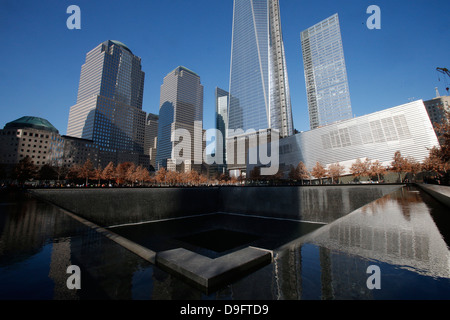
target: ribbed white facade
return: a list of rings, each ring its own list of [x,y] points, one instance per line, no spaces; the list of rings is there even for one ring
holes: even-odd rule
[[[413,102],[352,119],[347,120],[309,131],[300,133],[294,136],[280,140],[280,164],[283,165],[296,167],[300,161],[304,162],[310,171],[318,161],[324,166],[336,163],[340,163],[348,168],[358,158],[368,158],[372,160],[378,160],[386,165],[392,161],[396,151],[400,151],[403,157],[411,157],[420,162],[424,160],[429,154],[429,148],[439,145],[435,132],[422,100]]]

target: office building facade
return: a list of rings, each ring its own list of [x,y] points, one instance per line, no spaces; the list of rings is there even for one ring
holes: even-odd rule
[[[437,125],[442,125],[445,120],[445,112],[450,112],[450,96],[439,96],[430,100],[424,101],[425,106],[428,114],[438,137],[439,138],[441,134],[438,129]]]
[[[28,156],[33,164],[39,168],[45,165],[58,165],[58,160],[63,158],[63,140],[60,135],[58,130],[47,120],[42,118],[29,116],[25,116],[7,123],[4,128],[0,132],[0,164],[4,165],[9,170],[16,164]]]
[[[203,111],[203,86],[200,81],[200,76],[194,72],[180,65],[166,76],[161,87],[159,116],[156,163],[156,170],[164,166],[167,170],[189,171],[192,169],[199,170],[202,162],[203,140],[203,131],[202,127]],[[190,136],[190,141],[182,141],[185,146],[184,151],[191,154],[183,154],[183,168],[176,164],[177,160],[173,155],[174,147],[180,142],[176,141],[172,141],[172,136],[177,129],[186,130]]]
[[[78,92],[77,103],[70,108],[67,135],[78,138],[92,140],[99,148],[100,164],[103,168],[111,161],[117,164],[126,161],[131,161],[139,164],[144,153],[145,118],[146,114],[142,109],[143,94],[145,73],[141,69],[141,59],[133,54],[127,46],[118,41],[109,40],[102,43],[86,54],[86,63],[82,66]]]
[[[403,157],[411,157],[421,163],[429,154],[429,149],[439,144],[422,99],[413,102],[352,119],[342,121],[309,131],[300,133],[288,138],[280,140],[280,164],[287,173],[291,166],[296,167],[301,160],[310,170],[319,162],[326,167],[331,164],[338,163],[345,167],[347,174],[352,163],[359,159],[368,158],[373,161],[377,160],[386,166],[392,161],[396,151],[400,151]]]
[[[10,172],[17,163],[29,156],[32,163],[39,169],[46,165],[57,168],[69,168],[75,165],[82,165],[89,159],[96,167],[98,163],[98,147],[90,140],[83,139],[60,135],[58,130],[47,120],[42,118],[29,116],[25,116],[5,124],[4,130],[0,130],[0,165]]]
[[[235,0],[233,8],[233,21],[229,92],[230,94],[228,113],[228,137],[239,135],[238,130],[246,131],[252,129],[257,131],[271,128],[279,130],[282,138],[293,134],[293,122],[288,78],[281,27],[279,0]]]
[[[304,68],[310,127],[312,129],[333,123],[339,121],[348,119],[352,117],[352,110],[341,34],[338,13],[301,32],[301,42]]]
[[[226,163],[226,142],[228,123],[228,109],[229,93],[223,89],[217,88],[215,90],[216,114],[215,112],[216,120],[216,128],[220,133],[222,138],[220,142],[220,140],[216,139],[216,145],[215,150],[216,162],[219,161],[221,165]],[[220,156],[220,159],[216,158]]]

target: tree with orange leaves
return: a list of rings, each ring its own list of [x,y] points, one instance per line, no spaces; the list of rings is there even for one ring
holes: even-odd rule
[[[326,177],[327,173],[327,171],[323,165],[320,162],[316,162],[316,165],[312,168],[311,173],[315,178],[319,179],[321,185],[323,183],[322,180],[322,179]]]

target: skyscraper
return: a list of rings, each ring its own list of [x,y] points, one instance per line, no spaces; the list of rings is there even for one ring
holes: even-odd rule
[[[310,125],[311,129],[326,125],[338,121],[348,119],[352,117],[352,113],[348,82],[341,35],[338,14],[334,15],[301,32],[301,39],[304,67]]]
[[[279,130],[282,138],[293,134],[293,125],[290,95],[283,40],[282,38],[279,5],[279,0],[235,0],[233,10],[232,48],[231,53],[228,122],[228,137],[239,134],[234,131],[240,129],[244,131],[252,129],[257,131],[271,128]]]
[[[117,163],[125,161],[140,162],[140,157],[143,153],[146,114],[142,109],[143,94],[145,73],[141,69],[141,59],[133,54],[127,46],[118,41],[109,40],[102,43],[86,54],[86,63],[82,66],[78,92],[77,103],[70,108],[67,135],[79,138],[93,140],[94,144],[98,145],[100,162],[103,167],[110,161]]]
[[[189,171],[194,168],[192,165],[201,165],[202,159],[197,159],[196,154],[202,158],[203,144],[202,122],[203,116],[203,87],[200,82],[200,76],[194,72],[180,65],[166,76],[161,87],[159,117],[157,147],[156,166],[156,170],[162,166],[169,170],[177,170],[175,163],[176,159],[172,158],[172,151],[178,142],[171,141],[172,135],[177,129],[187,130],[191,137],[190,145],[186,145],[185,151],[190,149],[190,155],[184,154],[183,156],[191,160],[184,163],[185,167],[184,170]],[[194,163],[194,160],[200,160],[200,163]],[[182,141],[182,143],[187,143],[187,141]]]
[[[220,155],[222,164],[226,164],[226,146],[225,139],[227,135],[228,119],[228,107],[229,93],[226,91],[217,87],[215,91],[216,105],[216,126],[217,130],[221,132],[222,138],[221,145],[217,144],[218,140],[216,138],[216,145],[215,152],[216,156]]]
[[[156,164],[157,142],[158,128],[159,116],[154,114],[149,113],[147,115],[145,127],[144,150],[144,154],[149,155],[149,162],[153,169],[155,168]]]

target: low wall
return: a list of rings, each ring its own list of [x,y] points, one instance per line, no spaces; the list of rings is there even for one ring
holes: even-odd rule
[[[101,226],[107,226],[165,219],[216,212],[219,200],[218,195],[219,188],[214,187],[210,188],[113,188],[91,189],[82,188],[64,189],[41,189],[29,190],[33,195],[59,206]]]
[[[342,185],[329,185],[325,186],[254,187],[236,188],[223,188],[220,190],[221,206],[222,204],[221,212],[248,214],[263,216],[284,218],[307,221],[329,223],[385,195],[401,188],[403,185],[354,185],[350,186]]]
[[[450,207],[450,188],[449,186],[445,186],[428,184],[417,184],[417,186],[429,194],[434,198],[444,204]]]
[[[249,187],[170,188],[151,188],[55,189],[37,189],[29,191],[34,195],[61,207],[101,226],[107,226],[165,219],[219,212],[245,214],[328,223],[370,202],[402,187],[402,185],[369,185],[347,186],[315,186]]]

